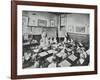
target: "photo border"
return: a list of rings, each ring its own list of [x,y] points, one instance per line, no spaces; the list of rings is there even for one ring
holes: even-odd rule
[[[84,75],[97,74],[97,6],[95,5],[87,5],[75,4],[71,4],[57,3],[41,2],[25,1],[11,1],[11,78],[14,79],[19,79],[34,78],[38,78],[47,77],[51,77],[66,76],[71,76],[80,75]],[[94,71],[90,71],[78,72],[58,73],[41,74],[27,75],[17,75],[17,5],[27,5],[40,6],[53,7],[57,7],[70,8],[74,8],[89,9],[93,9],[94,11],[94,55],[95,53],[94,58]]]

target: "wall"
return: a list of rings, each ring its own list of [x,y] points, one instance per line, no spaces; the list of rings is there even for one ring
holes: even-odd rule
[[[23,34],[30,34],[30,32],[34,35],[40,35],[44,29],[46,31],[49,37],[56,37],[56,28],[60,28],[58,30],[59,34],[58,32],[59,36],[58,34],[59,37],[63,37],[65,36],[65,32],[67,32],[71,33],[71,36],[73,40],[76,40],[78,37],[80,42],[81,41],[85,38],[85,42],[86,41],[88,36],[86,35],[89,34],[89,15],[87,14],[71,13],[67,13],[59,15],[53,13],[43,12],[26,11],[25,11],[22,12],[23,17],[22,18],[24,22],[22,23],[24,23],[23,26]],[[39,21],[40,20],[42,20],[46,23],[42,26],[40,26]],[[51,28],[51,24],[50,20],[53,20],[55,25],[52,27],[57,27],[55,28]],[[65,27],[63,27],[61,28],[61,26],[63,26]],[[58,23],[60,23],[60,22],[61,20],[61,24]],[[59,20],[57,19],[60,18]],[[44,28],[42,27],[45,26]],[[58,25],[62,25],[60,26]],[[47,28],[48,27],[50,28]],[[77,35],[79,36],[76,36]],[[77,37],[74,37],[75,36]]]
[[[61,26],[64,26],[64,27],[62,27],[62,28],[60,32],[59,36],[64,36],[66,30],[66,32],[69,32],[69,33],[75,33],[75,34],[89,34],[89,15],[88,14],[78,14],[78,13],[75,14],[74,12],[73,14],[63,14],[64,17],[61,17]],[[62,20],[63,20],[63,21]],[[62,22],[63,22],[63,23]]]
[[[72,14],[65,14],[61,15],[61,26],[62,26],[64,27],[60,28],[59,32],[59,36],[62,37],[66,36],[65,35],[65,32],[69,32],[69,34],[74,41],[78,40],[79,41],[84,43],[88,43],[89,37],[89,33],[90,35],[89,30],[89,15],[88,14],[84,14],[74,13]]]
[[[73,33],[85,34],[89,34],[89,29],[88,31],[89,25],[89,15],[87,14],[80,14],[76,13],[78,14],[70,14],[66,15],[66,23],[67,21],[66,26],[66,31],[69,31]],[[80,27],[81,29],[82,27],[85,28],[85,32],[84,30],[82,31],[76,31],[79,29],[76,29]],[[70,27],[74,27],[72,29],[74,30],[70,30],[69,26]]]
[[[11,23],[10,25],[11,21],[11,7],[10,0],[0,0],[0,80],[10,80],[10,76],[11,72],[10,74],[11,66],[11,47],[10,49],[11,45]],[[100,80],[100,62],[98,62],[98,75],[87,75],[75,76],[59,77],[47,78],[31,79],[24,79],[27,80]],[[100,21],[100,0],[35,0],[38,1],[53,2],[64,3],[68,3],[83,4],[94,4],[92,5],[98,4],[98,21],[99,21]],[[99,50],[100,46],[100,36],[98,35],[98,41],[99,41],[98,44],[98,61],[100,61],[100,48]],[[98,23],[98,33],[99,35],[100,31],[100,27],[99,26],[100,26],[99,22]]]
[[[34,35],[42,35],[40,34],[44,31],[46,31],[48,36],[51,37],[56,37],[57,23],[57,15],[52,13],[44,12],[39,12],[27,11],[23,11],[22,14],[23,17],[22,18],[24,22],[22,23],[24,23],[23,26],[23,34],[30,34],[30,33]],[[51,25],[51,20],[55,21],[54,22],[54,26]],[[44,24],[40,24],[40,21],[44,22]]]
[[[89,23],[89,15],[87,14],[70,14],[66,15],[66,30],[67,32],[71,32],[70,35],[71,36],[73,40],[78,40],[79,41],[87,44],[89,39],[89,33],[90,35],[89,30],[89,26],[90,28]],[[83,29],[83,30],[82,31],[82,29]]]
[[[50,27],[50,19],[53,19],[55,22],[55,26],[57,26],[57,18],[56,20],[57,16],[55,14],[43,12],[27,12],[26,16],[28,16],[30,20],[35,20],[35,25],[33,25],[34,26],[38,26],[38,19],[42,20],[46,20],[47,22],[47,27]],[[29,25],[30,27],[31,25],[32,27],[32,23],[29,23]],[[24,12],[23,13],[24,15]],[[52,15],[52,16],[51,17],[51,15]]]

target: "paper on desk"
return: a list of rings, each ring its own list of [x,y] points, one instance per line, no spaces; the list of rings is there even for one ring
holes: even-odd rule
[[[66,60],[65,60],[61,62],[60,61],[59,66],[64,67],[72,66],[71,65],[71,63]]]
[[[52,53],[56,54],[58,52],[54,50],[48,50],[48,53],[51,54]]]
[[[38,52],[39,50],[40,49],[35,49],[34,52]]]
[[[65,53],[63,53],[62,57],[63,59],[67,57],[67,54]]]
[[[74,61],[78,58],[73,54],[68,57],[68,58],[73,61]]]
[[[49,64],[48,68],[52,68],[56,67],[56,63],[53,63]]]
[[[62,49],[57,55],[58,57],[62,57],[63,56],[65,52],[64,53],[64,49]]]
[[[51,63],[53,60],[54,56],[50,56],[52,57],[48,57],[47,60],[48,61]]]
[[[53,53],[53,50],[48,50],[49,55],[50,54]]]
[[[46,52],[42,52],[38,54],[40,55],[39,56],[43,57],[49,54]]]
[[[64,58],[63,59],[67,57],[67,54],[63,52],[59,52],[61,53],[56,54],[56,56],[60,57]]]
[[[53,54],[56,54],[58,52],[54,50],[53,49]]]
[[[56,48],[57,48],[58,45],[56,44],[51,45]]]
[[[56,55],[56,56],[61,57],[62,57],[62,53],[61,52],[57,54]]]
[[[65,48],[63,46],[59,46],[60,50],[61,49]]]

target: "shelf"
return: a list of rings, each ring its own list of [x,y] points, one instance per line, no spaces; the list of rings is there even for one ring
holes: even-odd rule
[[[49,26],[48,27],[42,26],[27,26],[30,27],[41,28],[57,28],[57,26],[53,27]]]

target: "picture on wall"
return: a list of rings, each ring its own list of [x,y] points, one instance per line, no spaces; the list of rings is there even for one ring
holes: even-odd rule
[[[50,21],[50,25],[51,27],[55,27],[55,22],[52,18]]]
[[[47,21],[45,20],[38,19],[38,26],[42,26],[46,27],[47,25]]]

